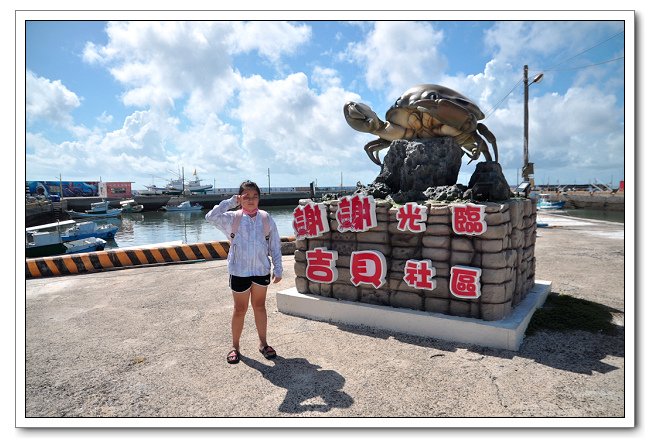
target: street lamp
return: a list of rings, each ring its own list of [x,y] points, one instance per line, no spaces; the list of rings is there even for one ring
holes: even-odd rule
[[[522,180],[525,182],[531,182],[530,178],[534,173],[533,163],[529,163],[528,152],[528,88],[530,84],[540,82],[543,77],[543,73],[537,74],[529,84],[528,79],[528,66],[524,65],[524,117],[524,158],[522,172]]]

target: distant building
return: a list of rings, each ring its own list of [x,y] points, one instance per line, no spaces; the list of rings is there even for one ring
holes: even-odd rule
[[[30,195],[40,195],[44,196],[57,195],[61,197],[91,197],[98,196],[98,182],[92,181],[26,181],[26,194],[28,191]]]
[[[128,198],[132,197],[132,191],[131,184],[134,182],[99,182],[99,196],[109,198]]]
[[[57,195],[61,197],[89,197],[124,198],[128,198],[132,197],[132,190],[131,185],[134,182],[108,182],[86,181],[26,181],[26,194],[34,196],[44,196]]]

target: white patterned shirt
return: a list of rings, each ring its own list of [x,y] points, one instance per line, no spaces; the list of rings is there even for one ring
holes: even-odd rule
[[[275,277],[282,277],[283,270],[282,263],[281,243],[276,224],[269,214],[270,233],[268,243],[265,237],[262,218],[259,213],[253,218],[243,213],[237,233],[231,242],[228,254],[228,268],[229,274],[242,277],[257,276],[265,276],[271,272],[270,255],[273,261],[273,273]],[[238,205],[235,196],[231,198],[224,200],[218,204],[205,215],[205,219],[213,224],[227,236],[229,241],[236,212],[227,210],[234,209]]]

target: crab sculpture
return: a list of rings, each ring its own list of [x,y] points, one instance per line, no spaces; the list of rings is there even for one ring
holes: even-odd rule
[[[386,113],[386,122],[382,121],[370,107],[361,103],[350,102],[346,103],[343,110],[346,121],[355,130],[373,134],[381,138],[367,143],[364,148],[370,159],[376,164],[382,166],[378,155],[379,151],[389,146],[393,140],[404,139],[408,140],[444,136],[451,136],[470,158],[470,162],[479,158],[482,153],[487,161],[493,161],[485,139],[491,144],[496,162],[498,162],[498,151],[495,137],[483,123],[479,123],[485,116],[478,106],[465,96],[449,88],[433,84],[419,84],[403,93]]]

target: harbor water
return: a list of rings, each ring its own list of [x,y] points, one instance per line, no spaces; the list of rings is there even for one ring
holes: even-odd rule
[[[196,212],[181,212],[149,211],[141,213],[123,214],[121,218],[108,220],[120,228],[113,240],[108,241],[107,248],[128,247],[163,243],[173,241],[181,241],[185,243],[191,243],[211,241],[223,241],[227,239],[225,234],[210,223],[206,221],[204,217],[208,210],[204,209]],[[574,209],[553,211],[552,213],[564,216],[618,222],[623,222],[625,212],[598,210]],[[294,206],[271,206],[263,208],[270,213],[277,225],[280,236],[285,237],[294,235],[292,224]]]
[[[140,213],[132,213],[122,214],[121,218],[116,218],[108,220],[97,220],[97,222],[109,222],[118,226],[119,228],[114,240],[108,241],[106,248],[121,248],[162,243],[173,241],[181,241],[185,243],[191,243],[211,241],[223,241],[227,239],[225,234],[205,220],[205,214],[210,210],[204,209],[198,211],[184,212],[149,211]],[[264,208],[275,220],[280,236],[293,236],[292,215],[295,206],[270,206]]]
[[[556,214],[560,216],[564,216],[578,218],[590,219],[613,222],[624,223],[625,211],[611,210],[581,209],[563,209],[561,210],[546,210],[545,213],[549,213]]]

